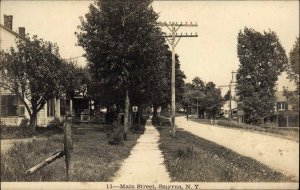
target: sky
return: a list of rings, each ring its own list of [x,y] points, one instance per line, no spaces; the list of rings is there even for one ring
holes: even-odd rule
[[[239,62],[237,55],[237,34],[246,27],[251,28],[260,32],[272,30],[276,32],[282,45],[288,54],[292,48],[299,33],[299,1],[154,1],[152,5],[154,9],[159,15],[158,21],[185,22],[197,22],[198,27],[183,27],[179,29],[178,33],[198,33],[198,38],[182,38],[179,42],[176,48],[176,52],[179,56],[181,67],[187,77],[186,82],[191,82],[193,78],[197,76],[206,82],[212,81],[218,85],[228,85],[231,79],[231,72],[238,70]],[[3,14],[13,15],[13,30],[17,31],[19,27],[26,27],[26,33],[33,35],[37,35],[45,40],[57,43],[60,49],[61,56],[66,59],[81,56],[85,52],[82,48],[76,45],[77,39],[73,32],[78,31],[77,27],[80,23],[79,17],[85,15],[88,11],[88,5],[94,1],[83,0],[79,1],[74,0],[58,1],[37,0],[33,1],[25,0],[12,1],[2,0],[0,5],[1,17],[1,23],[3,23]],[[278,90],[282,90],[282,86],[287,86],[291,89],[295,89],[286,77],[284,72],[278,82]],[[81,64],[85,63],[85,58],[78,58],[77,62]],[[162,30],[167,32],[167,28]]]

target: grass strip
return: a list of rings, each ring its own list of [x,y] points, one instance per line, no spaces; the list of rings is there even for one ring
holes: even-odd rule
[[[256,126],[243,123],[239,123],[235,121],[225,120],[215,120],[213,125],[217,125],[219,127],[228,127],[233,128],[246,130],[254,132],[269,134],[271,135],[280,137],[299,142],[299,130],[298,128],[292,129],[288,129],[284,127],[278,128],[271,127],[267,128],[263,126]],[[211,124],[208,120],[193,118],[191,116],[190,120],[198,123],[207,124]]]
[[[251,158],[240,155],[224,147],[211,142],[185,131],[177,131],[175,139],[170,136],[170,127],[157,127],[160,133],[160,148],[163,152],[165,160],[165,163],[173,181],[182,182],[287,182],[293,180]]]
[[[122,161],[129,156],[131,148],[136,144],[137,140],[141,134],[140,132],[129,132],[127,141],[120,145],[110,145],[106,136],[105,127],[91,127],[85,126],[72,129],[73,137],[73,155],[72,157],[74,165],[73,181],[91,182],[95,181],[99,182],[104,181],[110,181],[115,172],[118,170]],[[64,158],[59,159],[42,169],[33,174],[25,175],[25,171],[30,168],[41,162],[45,159],[49,157],[54,153],[63,149],[63,134],[57,134],[48,137],[47,139],[33,140],[29,143],[20,143],[16,144],[9,150],[5,153],[1,153],[1,182],[21,182],[30,181],[34,182],[39,181],[66,181],[65,166]]]

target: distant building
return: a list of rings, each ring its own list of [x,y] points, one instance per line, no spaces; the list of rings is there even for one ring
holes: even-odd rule
[[[283,93],[283,91],[276,91],[275,95],[276,97],[276,103],[274,107],[275,116],[276,118],[276,122],[277,122],[279,127],[290,127],[290,126],[294,127],[299,126],[299,110],[293,110],[291,105],[289,105],[286,98]]]
[[[12,93],[8,90],[0,87],[0,124],[4,125],[13,126],[18,126],[23,118],[29,118],[29,115],[23,104],[16,95]],[[4,15],[4,25],[0,24],[0,50],[8,50],[12,47],[16,48],[16,39],[24,39],[25,35],[25,27],[19,27],[18,32],[13,31],[13,15]],[[37,126],[45,126],[52,120],[56,117],[63,120],[67,107],[67,100],[55,98],[48,101],[42,110],[38,113],[37,120]]]

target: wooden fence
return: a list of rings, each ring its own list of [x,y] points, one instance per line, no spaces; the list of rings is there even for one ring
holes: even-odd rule
[[[26,171],[25,174],[31,174],[50,164],[56,160],[60,158],[65,157],[66,171],[66,177],[67,181],[71,181],[72,179],[73,168],[72,157],[73,148],[71,122],[69,117],[67,117],[64,123],[64,146],[63,150],[55,153],[53,155],[46,159],[42,162],[31,168]]]

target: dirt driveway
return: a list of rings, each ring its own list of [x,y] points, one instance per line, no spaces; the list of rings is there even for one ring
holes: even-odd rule
[[[205,124],[201,124],[196,122],[190,121],[186,121],[186,117],[176,117],[176,124],[178,127],[190,132],[193,134],[203,138],[221,145],[238,153],[242,155],[250,157],[272,168],[296,179],[300,178],[299,177],[299,142],[297,142],[277,137],[270,136],[238,129],[234,129],[214,126]]]

